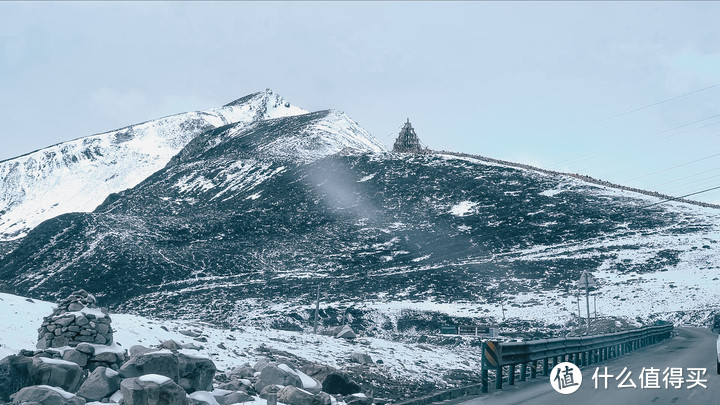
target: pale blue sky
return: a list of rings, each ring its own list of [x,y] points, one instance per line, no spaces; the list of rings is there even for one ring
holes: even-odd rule
[[[678,194],[720,185],[720,155],[653,175],[644,175],[720,152],[720,117],[660,134],[666,130],[720,114],[719,87],[582,129],[566,131],[584,124],[720,83],[720,3],[642,2],[539,3],[535,2],[449,2],[173,3],[26,3],[2,2],[0,14],[0,160],[49,145],[177,112],[215,107],[250,93],[270,87],[295,104],[311,110],[330,108],[342,109],[389,146],[406,117],[410,118],[423,142],[433,148],[468,152],[586,174],[621,183]],[[609,152],[594,158],[575,161],[575,157],[610,148]],[[697,198],[720,203],[720,191]]]

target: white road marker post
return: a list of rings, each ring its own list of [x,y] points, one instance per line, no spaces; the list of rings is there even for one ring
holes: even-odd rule
[[[318,286],[317,291],[316,305],[314,317],[314,332],[315,336],[317,334],[318,324],[319,309],[320,295],[320,286]]]

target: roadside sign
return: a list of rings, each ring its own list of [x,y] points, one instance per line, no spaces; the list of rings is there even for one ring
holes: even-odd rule
[[[581,288],[585,288],[586,286],[589,288],[593,288],[597,286],[596,279],[589,272],[585,271],[584,270],[577,282],[577,286]]]

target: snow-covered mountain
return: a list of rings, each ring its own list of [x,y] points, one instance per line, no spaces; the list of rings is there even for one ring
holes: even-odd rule
[[[411,155],[391,153],[344,113],[327,110],[211,126],[191,139],[161,167],[133,187],[111,194],[94,211],[68,213],[45,221],[11,244],[0,244],[0,278],[18,293],[53,300],[83,287],[114,309],[151,315],[203,319],[226,325],[254,324],[294,330],[307,326],[317,286],[324,290],[322,323],[333,326],[348,318],[359,330],[380,335],[402,332],[434,331],[450,317],[500,322],[504,314],[513,321],[532,320],[561,325],[575,317],[577,306],[574,283],[585,269],[598,276],[597,313],[632,318],[720,305],[720,213],[716,209],[680,203],[652,205],[659,198],[585,182],[573,177],[511,167],[486,160],[438,153]],[[235,106],[245,106],[249,99],[241,99]]]
[[[200,112],[191,112],[174,115],[111,131],[62,143],[15,158],[0,162],[0,241],[20,238],[44,220],[70,212],[91,212],[110,194],[133,187],[164,166],[196,136],[214,128],[230,124],[248,123],[281,117],[303,114],[308,112],[295,106],[268,90],[241,98],[223,107]]]

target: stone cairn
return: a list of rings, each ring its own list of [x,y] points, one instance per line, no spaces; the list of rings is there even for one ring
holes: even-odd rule
[[[106,311],[98,309],[95,297],[82,289],[73,293],[67,298],[59,303],[51,315],[44,318],[42,325],[39,329],[37,348],[42,349],[63,347],[67,346],[75,347],[83,343],[109,345],[113,344],[113,331],[110,325],[111,320]]]

